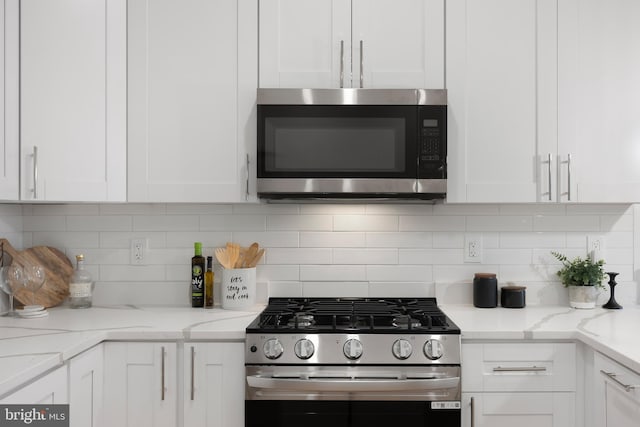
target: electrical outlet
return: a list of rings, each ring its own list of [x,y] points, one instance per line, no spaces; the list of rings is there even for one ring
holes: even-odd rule
[[[146,265],[146,258],[148,247],[148,239],[144,238],[135,238],[130,240],[130,264],[135,265]]]
[[[587,235],[587,251],[588,255],[592,260],[596,261],[600,260],[605,259],[605,239],[603,235]]]
[[[481,234],[465,234],[464,253],[464,263],[482,263],[482,238]]]

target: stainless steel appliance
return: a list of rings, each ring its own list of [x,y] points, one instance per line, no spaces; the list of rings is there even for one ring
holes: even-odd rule
[[[447,140],[446,136],[447,98],[446,90],[407,89],[258,89],[257,104],[258,125],[257,154],[257,196],[268,199],[398,199],[439,199],[445,197],[447,172]]]
[[[333,426],[368,427],[397,425],[401,419],[402,425],[423,426],[445,425],[451,427],[460,426],[460,330],[437,306],[435,298],[400,299],[358,298],[271,298],[267,307],[246,329],[246,392],[245,427]]]

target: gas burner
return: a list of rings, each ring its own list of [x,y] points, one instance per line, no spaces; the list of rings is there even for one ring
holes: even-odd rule
[[[313,314],[309,314],[302,312],[304,313],[297,313],[287,321],[287,326],[293,328],[297,329],[304,328],[309,328],[315,324],[315,320]]]
[[[392,325],[398,328],[403,329],[413,329],[418,328],[422,326],[422,324],[419,320],[415,319],[410,316],[406,315],[407,316],[402,316],[394,317],[393,320]]]

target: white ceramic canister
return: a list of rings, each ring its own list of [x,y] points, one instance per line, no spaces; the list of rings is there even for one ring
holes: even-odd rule
[[[249,308],[255,304],[256,298],[256,268],[222,269],[221,294],[222,308],[226,309],[239,310]]]

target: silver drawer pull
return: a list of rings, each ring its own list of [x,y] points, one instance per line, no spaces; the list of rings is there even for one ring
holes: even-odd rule
[[[625,384],[619,380],[617,378],[615,373],[611,372],[607,372],[603,370],[600,370],[600,372],[608,377],[614,382],[620,386],[625,389],[626,392],[629,392],[638,388],[640,388],[640,385],[633,385]]]
[[[501,367],[500,366],[493,368],[494,373],[495,372],[542,372],[547,370],[547,368],[545,367],[532,366],[530,367]]]

